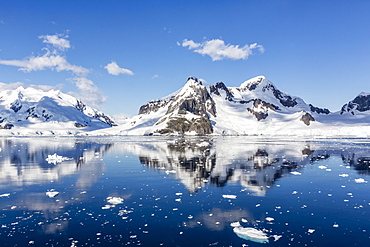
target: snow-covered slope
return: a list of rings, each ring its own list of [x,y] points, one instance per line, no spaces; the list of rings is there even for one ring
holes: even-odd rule
[[[20,135],[45,134],[47,135],[60,134],[70,134],[110,127],[115,125],[112,119],[108,116],[97,110],[86,105],[81,101],[72,96],[63,93],[57,90],[44,91],[30,87],[27,88],[19,87],[14,90],[5,90],[0,92],[0,135],[7,135],[11,134]]]

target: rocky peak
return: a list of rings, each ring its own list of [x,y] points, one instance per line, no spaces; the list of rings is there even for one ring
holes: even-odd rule
[[[232,101],[233,101],[233,96],[230,92],[226,86],[223,82],[218,82],[214,84],[209,86],[209,91],[211,95],[224,96],[225,98],[225,100]]]
[[[353,100],[342,106],[340,114],[342,114],[348,112],[355,116],[355,111],[362,112],[369,111],[370,109],[370,94],[362,92]]]
[[[257,87],[264,86],[270,84],[272,84],[263,76],[259,76],[255,77],[246,81],[240,85],[240,89],[241,88],[247,89],[251,91],[256,89]]]

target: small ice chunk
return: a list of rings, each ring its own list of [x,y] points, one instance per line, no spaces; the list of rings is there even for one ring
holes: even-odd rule
[[[174,170],[166,170],[165,173],[168,174],[172,173],[176,173],[176,171]]]
[[[244,223],[247,223],[248,221],[248,220],[243,218],[240,220]]]
[[[340,226],[337,224],[333,224],[334,229],[335,228],[338,228]]]
[[[359,179],[355,179],[355,182],[358,183],[367,183],[367,181],[362,178],[357,178]]]
[[[235,199],[238,197],[235,195],[222,195],[223,198],[231,199]]]
[[[323,165],[318,166],[319,169],[327,169],[327,167]]]
[[[297,194],[298,192],[297,191],[293,191],[292,194]]]
[[[231,225],[229,226],[234,227],[241,227],[241,226],[240,222],[233,222],[229,224]]]
[[[283,235],[274,235],[270,236],[273,237],[275,242],[279,240],[282,236]]]
[[[265,220],[270,222],[274,220],[274,218],[270,217],[266,217]]]
[[[302,173],[295,171],[291,172],[289,172],[293,175],[301,175]]]
[[[59,195],[59,192],[56,191],[52,189],[52,190],[46,192],[46,195],[50,198],[57,197],[55,196]]]
[[[243,239],[248,240],[259,243],[267,243],[269,242],[268,237],[268,235],[264,232],[260,230],[254,228],[248,227],[245,228],[241,227],[235,227],[234,229],[233,227],[234,234],[235,232],[237,236]]]
[[[48,155],[47,159],[46,157],[46,161],[50,164],[52,164],[57,165],[55,164],[60,163],[67,160],[71,160],[71,158],[65,157],[58,155],[55,153],[51,155]]]
[[[121,204],[123,203],[124,199],[120,197],[107,197],[107,202],[114,205]]]
[[[350,175],[346,174],[339,174],[340,177],[348,177]]]
[[[315,232],[315,229],[308,229],[308,233],[312,234],[313,233]]]
[[[7,194],[1,194],[0,197],[6,197],[10,196],[10,193],[5,193]]]
[[[179,193],[174,194],[178,196],[179,196],[183,194],[184,193],[179,192]]]

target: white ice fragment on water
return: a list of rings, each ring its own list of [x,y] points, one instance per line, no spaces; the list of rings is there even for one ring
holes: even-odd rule
[[[244,223],[247,223],[248,221],[248,220],[243,218],[240,220]]]
[[[230,199],[235,199],[238,197],[235,195],[222,195],[223,198]]]
[[[308,229],[308,233],[312,234],[313,233],[315,232],[315,229]]]
[[[367,181],[362,178],[359,178],[354,180],[356,183],[367,183]]]
[[[174,201],[181,202],[181,198],[176,198],[178,199],[174,199],[176,200]]]
[[[179,193],[181,192],[174,194],[178,196],[179,196],[183,194],[184,193]]]
[[[1,194],[0,197],[6,197],[10,196],[10,193],[5,193],[7,194]]]
[[[273,237],[275,242],[279,240],[282,236],[283,235],[271,235],[271,237]]]
[[[53,189],[52,189],[48,191],[47,190],[46,195],[50,198],[52,198],[57,196],[58,194],[59,196],[59,192],[58,192]]]
[[[265,220],[270,222],[274,220],[274,218],[270,217],[266,217]]]
[[[327,167],[322,165],[318,166],[319,169],[327,169]]]
[[[339,174],[340,177],[348,177],[350,175],[346,174]]]
[[[257,207],[261,206],[261,204],[256,204],[255,207]]]
[[[326,169],[326,171],[331,171],[331,169]]]
[[[193,217],[194,216],[190,215],[189,214],[188,219],[192,219]]]
[[[293,191],[292,194],[297,194],[298,192],[297,191]]]
[[[48,158],[47,156],[46,161],[50,164],[52,164],[57,165],[55,164],[60,163],[67,160],[71,160],[71,158],[60,156],[55,153],[52,155],[48,155]]]
[[[337,224],[333,224],[334,229],[335,228],[338,228],[340,226]]]
[[[295,171],[291,172],[289,172],[293,175],[301,175],[302,173]]]
[[[34,244],[34,241],[30,240],[32,241],[29,241],[29,245]]]
[[[246,227],[247,228],[239,227],[235,227],[234,229],[233,227],[234,234],[235,232],[237,236],[243,239],[248,240],[259,243],[267,243],[269,242],[268,237],[268,235],[264,232],[260,230],[254,229],[256,228]]]
[[[231,225],[229,226],[234,227],[241,227],[241,226],[240,222],[233,222],[229,224]]]
[[[107,197],[107,202],[114,205],[121,204],[123,203],[124,199],[120,197]]]
[[[166,170],[165,173],[168,174],[172,173],[176,173],[176,171],[174,170]]]

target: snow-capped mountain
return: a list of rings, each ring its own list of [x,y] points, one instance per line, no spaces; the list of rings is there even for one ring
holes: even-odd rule
[[[81,101],[70,95],[62,93],[58,90],[45,91],[30,87],[19,87],[14,90],[5,90],[0,92],[0,129],[5,129],[13,134],[30,134],[34,133],[45,134],[71,134],[79,132],[93,130],[115,126],[114,122],[110,117],[95,109],[86,105]]]
[[[258,76],[244,82],[238,87],[227,87],[222,81],[209,85],[203,85],[201,80],[194,77],[189,77],[185,84],[181,89],[166,97],[148,102],[140,107],[139,114],[128,120],[120,126],[104,130],[94,131],[93,135],[218,135],[265,135],[314,136],[367,136],[370,131],[370,95],[363,93],[344,106],[341,111],[332,113],[328,109],[317,107],[307,103],[302,99],[279,90],[273,83],[263,76]]]

